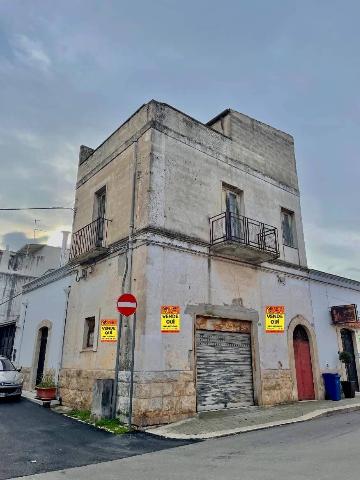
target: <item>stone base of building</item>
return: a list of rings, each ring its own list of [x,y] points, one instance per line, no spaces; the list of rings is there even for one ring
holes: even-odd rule
[[[133,411],[132,423],[138,427],[142,427],[169,423],[187,418],[196,414],[196,394],[194,384],[193,372],[189,371],[167,371],[162,372],[143,372],[135,374],[134,383],[134,388]],[[129,372],[120,372],[119,378],[118,399],[117,412],[120,418],[124,419],[128,417],[129,403],[129,399],[128,395],[129,387]]]
[[[290,370],[286,369],[281,369],[277,370],[262,370],[262,405],[273,405],[289,403],[296,400],[293,395],[293,382]]]
[[[139,428],[155,425],[165,424],[181,420],[196,415],[196,393],[194,381],[194,375],[192,371],[158,371],[154,372],[136,372],[134,376],[133,409],[132,423]],[[60,373],[60,396],[64,405],[79,409],[91,409],[93,385],[96,379],[105,378],[113,378],[114,372],[107,370],[92,370],[62,369]],[[289,403],[296,401],[293,395],[293,383],[290,370],[284,369],[279,370],[262,370],[262,405],[273,405]],[[129,398],[130,372],[126,371],[119,372],[117,415],[122,421],[127,421],[129,412]]]
[[[61,369],[59,377],[59,388],[61,400],[63,405],[78,409],[84,409],[91,410],[93,386],[97,379],[114,378],[114,371],[110,370],[90,370],[68,369]]]

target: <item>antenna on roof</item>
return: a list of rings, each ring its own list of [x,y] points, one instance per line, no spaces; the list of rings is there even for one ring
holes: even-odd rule
[[[34,241],[36,241],[36,231],[43,231],[39,228],[37,228],[41,220],[39,219],[34,219],[34,227],[33,231]]]

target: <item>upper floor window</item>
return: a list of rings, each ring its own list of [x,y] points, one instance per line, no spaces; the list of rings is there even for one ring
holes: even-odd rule
[[[96,244],[101,245],[104,239],[105,222],[106,198],[106,185],[99,190],[95,194],[94,217],[96,223],[95,224],[94,230],[96,238]]]
[[[95,323],[95,317],[89,317],[85,319],[85,323],[84,338],[83,348],[92,348],[94,347],[94,343]]]
[[[283,245],[295,248],[297,247],[296,243],[296,239],[295,220],[294,212],[282,208],[281,213],[282,229],[283,241]]]
[[[105,216],[106,200],[106,187],[104,186],[99,190],[95,193],[95,197],[94,214],[95,219],[100,218],[104,218]]]

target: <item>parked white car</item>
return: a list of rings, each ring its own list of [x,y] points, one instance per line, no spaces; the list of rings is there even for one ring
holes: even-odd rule
[[[16,399],[20,399],[22,391],[23,381],[23,377],[20,372],[21,369],[16,369],[10,360],[6,357],[0,355],[0,398],[12,397]]]

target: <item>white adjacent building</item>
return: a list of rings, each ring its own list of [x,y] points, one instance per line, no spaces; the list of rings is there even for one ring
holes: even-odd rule
[[[16,329],[18,325],[22,300],[21,295],[23,286],[30,281],[42,275],[51,270],[57,269],[61,264],[62,249],[59,247],[54,247],[41,244],[27,244],[15,252],[8,249],[4,250],[0,250],[0,355],[4,355],[10,358],[13,356],[13,345]],[[67,261],[64,257],[63,261]]]

